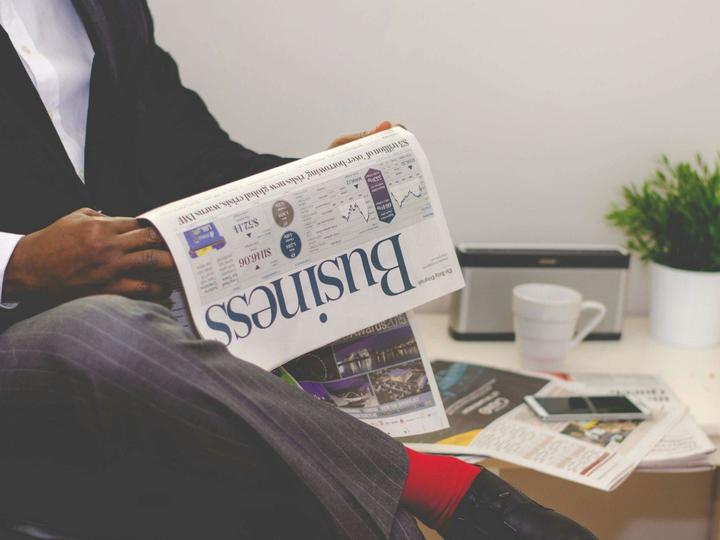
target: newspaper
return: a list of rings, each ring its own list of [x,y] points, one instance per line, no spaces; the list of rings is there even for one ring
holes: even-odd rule
[[[291,361],[276,370],[276,374],[295,384],[319,400],[327,402],[394,437],[406,436],[435,431],[448,427],[448,423],[435,379],[419,338],[414,333],[411,316],[402,314],[345,337]]]
[[[708,458],[716,449],[713,443],[697,424],[688,412],[658,443],[640,462],[638,469],[657,471],[697,470],[713,468]],[[649,374],[613,374],[591,373],[575,373],[567,376],[570,380],[582,384],[596,394],[613,394],[630,395],[641,398],[645,403],[658,407],[678,405],[680,401],[666,382],[660,376]]]
[[[462,287],[463,281],[427,159],[415,137],[404,129],[394,128],[360,140],[167,205],[143,214],[161,233],[175,259],[195,329],[202,337],[222,341],[234,355],[269,369]]]
[[[403,442],[411,444],[417,449],[434,453],[462,454],[482,430],[494,421],[523,403],[523,396],[537,393],[551,383],[552,377],[505,370],[457,362],[433,361],[432,365],[448,419],[448,426],[444,429],[428,435],[402,438]]]
[[[463,455],[476,455],[492,457],[606,491],[611,491],[621,484],[642,460],[685,414],[685,408],[673,402],[653,409],[653,417],[645,421],[581,422],[543,422],[515,395],[511,394],[514,379],[522,387],[520,391],[540,385],[537,395],[570,395],[578,393],[578,384],[569,385],[557,380],[545,380],[533,375],[464,364],[464,371],[475,375],[475,385],[479,382],[488,388],[491,381],[498,390],[499,373],[504,373],[504,392],[499,390],[495,400],[496,405],[507,401],[506,412],[488,423],[480,418],[474,431],[467,425],[458,430],[467,436],[456,441],[455,453]],[[471,385],[466,388],[456,383],[459,362],[433,362],[433,366],[452,430],[458,416],[452,413],[457,409],[468,412],[480,410],[493,402],[487,400],[494,394],[474,395]],[[449,453],[451,447],[446,439],[436,446],[437,438],[434,434],[403,440],[412,447],[427,452]],[[485,372],[474,371],[479,367]]]

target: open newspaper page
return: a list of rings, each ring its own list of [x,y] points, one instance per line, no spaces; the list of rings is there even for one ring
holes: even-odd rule
[[[420,341],[414,332],[410,315],[401,314],[349,335],[291,361],[276,370],[276,374],[297,385],[317,399],[334,405],[351,415],[395,437],[431,432],[446,428],[448,424],[436,382]]]
[[[402,438],[403,442],[418,450],[433,453],[464,454],[480,431],[497,419],[522,404],[524,395],[535,394],[551,383],[551,377],[505,370],[472,364],[435,360],[431,365],[434,372],[448,419],[448,425],[445,429],[424,435]]]
[[[202,337],[222,341],[234,355],[270,370],[294,358],[460,288],[464,284],[427,160],[416,138],[404,129],[395,128],[155,209],[141,216],[156,225],[169,247],[179,271],[194,326]]]
[[[479,430],[469,442],[465,441],[458,454],[488,456],[606,491],[613,490],[624,481],[643,459],[686,413],[686,409],[678,404],[668,404],[662,407],[653,407],[653,418],[641,421],[543,422],[522,402],[487,425],[479,425]],[[437,366],[433,365],[452,428],[454,417],[451,403],[447,398],[445,379],[451,363],[444,362]],[[550,380],[536,394],[566,396],[578,393],[578,388],[556,380]],[[483,404],[468,402],[464,409],[479,408]],[[417,448],[428,451],[432,449],[432,445],[422,445]],[[446,452],[447,448],[440,446],[438,452]]]
[[[709,457],[716,450],[714,444],[700,428],[688,412],[658,443],[642,460],[637,469],[657,471],[703,470],[712,468]],[[647,404],[659,408],[679,405],[680,401],[664,379],[656,375],[646,374],[573,373],[567,377],[573,381],[582,384],[594,394],[611,394],[630,395],[640,398]]]

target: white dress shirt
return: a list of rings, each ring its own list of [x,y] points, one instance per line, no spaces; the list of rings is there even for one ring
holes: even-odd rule
[[[84,181],[85,142],[91,69],[94,53],[85,29],[73,5],[71,0],[0,0],[0,24],[8,35],[39,95],[58,134],[63,146],[79,177]],[[2,299],[2,287],[5,270],[14,249],[21,236],[13,234],[0,232],[0,303]],[[0,304],[7,308],[13,305]]]

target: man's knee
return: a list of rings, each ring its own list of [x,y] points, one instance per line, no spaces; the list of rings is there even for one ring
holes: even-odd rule
[[[72,401],[78,397],[94,395],[87,383],[99,380],[116,381],[121,370],[144,370],[144,360],[140,346],[136,345],[141,332],[147,333],[152,324],[148,319],[172,318],[169,311],[161,306],[108,295],[89,297],[71,301],[14,325],[0,335],[0,367],[5,385],[22,384],[24,398],[17,397],[18,402],[25,403],[30,399],[50,403],[61,396]]]
[[[48,318],[53,325],[64,327],[71,332],[76,326],[85,331],[90,328],[100,331],[113,331],[116,335],[138,326],[144,328],[158,320],[173,319],[170,311],[163,306],[155,303],[130,299],[119,295],[96,295],[70,301],[39,316]]]
[[[118,295],[96,295],[70,301],[16,325],[3,334],[3,340],[17,342],[31,338],[36,348],[48,353],[54,353],[60,357],[70,353],[76,354],[82,350],[94,349],[100,352],[125,344],[131,344],[137,340],[138,332],[149,333],[167,331],[174,331],[175,322],[169,310],[155,303],[133,300]]]

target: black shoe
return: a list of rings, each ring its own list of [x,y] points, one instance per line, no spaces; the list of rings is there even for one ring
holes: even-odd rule
[[[439,532],[446,540],[596,540],[596,536],[582,526],[552,510],[541,506],[485,468],[476,478],[454,514]]]

